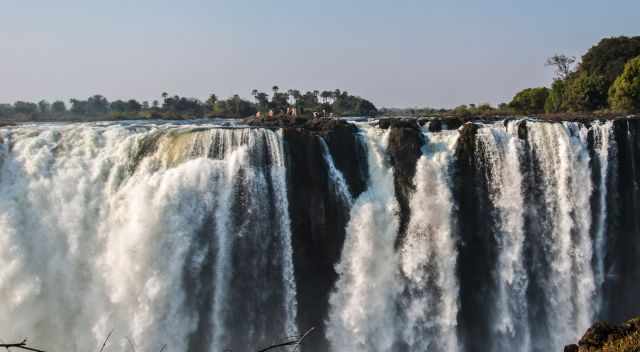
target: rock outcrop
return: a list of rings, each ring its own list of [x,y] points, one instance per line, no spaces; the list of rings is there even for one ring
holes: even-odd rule
[[[453,196],[457,205],[458,219],[457,230],[460,237],[459,248],[458,274],[460,285],[460,319],[466,323],[461,328],[460,334],[467,343],[467,352],[480,352],[485,350],[485,340],[491,333],[483,317],[490,316],[490,307],[485,304],[493,300],[488,294],[494,291],[492,287],[492,272],[490,268],[494,267],[497,256],[495,238],[492,233],[492,228],[490,212],[490,203],[485,176],[487,164],[476,156],[482,154],[476,150],[482,146],[477,143],[476,137],[479,126],[472,123],[466,123],[459,130],[460,134],[455,153],[455,160],[453,174]]]
[[[287,159],[289,209],[291,221],[293,255],[298,295],[298,305],[305,308],[298,311],[298,326],[304,330],[313,326],[317,330],[305,340],[305,351],[327,351],[328,347],[324,331],[324,323],[327,318],[329,297],[337,279],[337,274],[334,267],[340,260],[341,252],[346,233],[345,229],[349,219],[349,208],[334,191],[331,185],[320,139],[323,138],[329,149],[336,167],[343,175],[354,198],[365,190],[367,179],[366,151],[358,138],[358,128],[341,120],[315,119],[306,121],[301,125],[292,125],[283,129]]]
[[[413,179],[415,175],[417,162],[422,154],[421,150],[424,145],[424,139],[420,127],[415,119],[397,120],[399,119],[388,119],[380,121],[379,127],[385,129],[390,129],[389,140],[387,150],[394,173],[394,181],[395,193],[400,209],[399,218],[400,222],[399,233],[396,242],[396,246],[402,242],[410,219],[410,199],[415,190]]]
[[[636,318],[628,321],[620,325],[614,325],[604,322],[597,322],[590,328],[587,331],[577,344],[568,345],[564,349],[565,352],[635,352],[640,351],[640,318]]]

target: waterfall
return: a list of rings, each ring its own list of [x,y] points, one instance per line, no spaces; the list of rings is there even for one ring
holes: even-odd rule
[[[592,307],[595,291],[595,281],[591,263],[593,253],[590,238],[591,217],[590,198],[592,187],[586,140],[586,128],[576,123],[530,123],[528,138],[529,146],[534,149],[541,178],[534,182],[544,197],[547,214],[543,220],[542,246],[544,250],[544,261],[549,263],[549,271],[541,275],[541,284],[546,302],[547,322],[538,322],[545,326],[548,332],[549,350],[559,350],[566,344],[576,340],[591,324],[594,313]]]
[[[406,236],[400,250],[400,265],[404,280],[404,295],[400,305],[402,309],[399,327],[400,334],[409,351],[458,351],[460,346],[457,334],[458,294],[458,284],[456,276],[456,265],[457,257],[453,226],[453,202],[451,192],[449,169],[453,156],[454,148],[458,135],[456,131],[447,131],[439,133],[426,134],[427,143],[418,162],[414,182],[416,190],[410,202],[411,216]]]
[[[111,330],[115,329],[113,343],[125,349],[127,337],[144,349],[157,349],[165,343],[170,350],[194,349],[217,351],[229,347],[239,350],[269,343],[276,336],[295,334],[296,307],[282,138],[277,132],[254,129],[223,129],[168,125],[113,125],[28,126],[1,130],[3,140],[0,175],[0,296],[5,304],[0,306],[0,328],[3,339],[29,337],[30,342],[55,350],[83,350],[98,345]],[[245,301],[237,301],[238,292],[244,293]]]
[[[577,340],[596,319],[622,315],[640,290],[636,278],[637,224],[633,219],[639,123],[635,120],[574,122],[553,122],[530,119],[511,119],[499,122],[467,123],[457,130],[422,127],[410,120],[382,129],[362,122],[334,133],[315,128],[226,128],[212,124],[135,122],[90,124],[33,124],[0,128],[0,302],[0,337],[4,342],[29,338],[29,343],[47,350],[79,351],[99,346],[112,329],[111,349],[129,350],[129,339],[140,349],[207,351],[253,351],[316,327],[300,349],[305,352],[339,351],[396,352],[558,351]]]
[[[345,241],[340,262],[336,267],[339,277],[335,290],[330,297],[330,307],[327,335],[334,351],[391,351],[394,341],[395,298],[397,294],[397,256],[394,249],[399,223],[397,216],[398,206],[394,193],[393,173],[386,160],[386,148],[389,132],[384,132],[376,128],[363,125],[365,132],[370,179],[367,190],[356,199],[352,208]]]
[[[597,161],[599,178],[598,193],[598,205],[595,228],[594,245],[595,269],[595,277],[598,293],[598,312],[602,306],[603,300],[601,290],[605,281],[605,259],[607,250],[606,245],[607,198],[610,150],[615,147],[615,141],[612,137],[612,131],[613,121],[609,121],[596,124],[591,128],[593,134],[595,154]]]
[[[526,295],[528,280],[523,254],[525,241],[524,226],[524,214],[523,179],[520,162],[523,145],[517,135],[518,124],[511,123],[506,128],[498,125],[484,127],[478,131],[477,148],[482,153],[481,157],[486,166],[489,192],[491,204],[494,209],[497,225],[494,231],[498,248],[497,266],[495,270],[497,291],[492,324],[493,335],[492,342],[494,351],[502,351],[507,349],[526,352],[530,350],[530,337],[528,327],[527,299]]]
[[[336,167],[333,158],[325,141],[323,137],[318,137],[320,145],[322,149],[323,157],[327,165],[332,187],[334,187],[336,195],[338,195],[348,208],[352,207],[353,202],[353,198],[343,174]]]

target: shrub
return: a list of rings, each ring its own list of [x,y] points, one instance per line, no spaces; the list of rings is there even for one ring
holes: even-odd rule
[[[522,113],[534,114],[539,113],[543,113],[545,109],[545,104],[549,94],[549,89],[545,87],[540,87],[538,88],[529,88],[517,93],[510,103],[509,105],[517,112]]]
[[[640,111],[640,55],[634,59],[630,60],[625,66],[623,73],[616,79],[609,92],[609,101],[612,108],[617,111],[630,112],[636,112]]]
[[[579,112],[588,111],[593,111],[607,107],[607,98],[608,85],[604,78],[597,74],[591,74],[583,71],[578,74],[571,77],[566,83],[564,98],[564,104],[569,111]]]

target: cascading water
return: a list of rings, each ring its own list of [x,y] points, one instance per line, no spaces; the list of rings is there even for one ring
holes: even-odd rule
[[[325,141],[322,137],[318,137],[322,150],[324,159],[327,165],[330,179],[335,192],[349,209],[353,203],[353,198],[343,174],[336,167],[328,147]]]
[[[479,130],[476,142],[483,161],[486,165],[488,185],[491,205],[494,209],[497,227],[494,231],[498,248],[498,255],[496,272],[496,297],[492,322],[492,349],[499,352],[508,349],[519,351],[528,351],[530,344],[530,333],[528,329],[527,295],[528,279],[524,261],[524,246],[525,242],[524,225],[524,213],[525,207],[522,187],[523,181],[520,162],[523,144],[517,135],[518,124],[511,123],[507,127],[497,126],[488,126]]]
[[[456,131],[426,134],[427,143],[418,162],[414,182],[416,190],[411,200],[411,217],[406,236],[400,250],[400,261],[404,290],[400,303],[401,310],[398,325],[400,338],[406,344],[409,351],[458,351],[460,346],[457,334],[458,294],[458,285],[456,275],[457,250],[454,236],[453,203],[449,174],[455,145],[458,135]]]
[[[606,122],[595,124],[591,129],[593,136],[593,140],[596,160],[599,167],[597,170],[599,176],[597,210],[596,216],[594,241],[595,273],[596,287],[598,295],[597,312],[602,308],[603,295],[601,290],[605,282],[605,259],[607,250],[606,245],[607,200],[608,190],[609,161],[611,150],[615,148],[615,140],[613,140],[612,131],[613,121],[606,121]]]
[[[394,193],[393,173],[386,160],[386,148],[389,132],[384,132],[372,127],[365,127],[370,179],[367,190],[357,198],[352,208],[341,260],[336,269],[340,276],[336,285],[336,290],[330,297],[331,310],[329,314],[327,333],[334,351],[390,351],[395,341],[393,327],[396,312],[394,302],[397,291],[397,257],[393,245],[396,239],[399,224],[396,213],[398,208]]]
[[[317,326],[301,349],[306,352],[516,351],[521,352],[561,351],[565,344],[575,342],[596,318],[607,318],[634,302],[640,288],[635,282],[639,224],[634,218],[637,200],[640,125],[633,121],[550,122],[520,119],[441,130],[442,125],[379,128],[363,123],[340,130],[225,128],[211,125],[135,123],[28,125],[0,128],[0,338],[4,341],[26,338],[47,350],[79,351],[98,346],[113,328],[112,349],[129,349],[128,337],[138,348],[201,351],[252,351]],[[415,151],[415,159],[403,158]]]
[[[560,350],[566,344],[577,339],[591,324],[594,313],[591,307],[595,292],[595,281],[591,262],[593,254],[590,237],[591,218],[590,213],[590,198],[592,187],[586,139],[586,127],[574,123],[530,123],[528,138],[529,145],[535,152],[540,179],[534,180],[539,192],[543,194],[546,213],[542,220],[541,246],[543,250],[539,260],[547,265],[538,284],[543,290],[547,321],[537,322],[547,328],[547,337],[539,337],[539,343],[547,343],[548,350]]]
[[[264,130],[150,126],[70,126],[66,127],[24,127],[2,131],[2,138],[10,146],[0,173],[0,240],[3,245],[0,255],[0,295],[7,304],[0,305],[0,330],[7,336],[21,336],[27,332],[32,342],[62,350],[80,350],[96,345],[113,329],[123,338],[119,342],[124,347],[126,336],[145,348],[158,348],[164,343],[171,350],[193,349],[218,351],[228,347],[238,350],[269,343],[276,336],[295,333],[296,307],[282,142],[279,133]],[[245,299],[240,302],[234,298],[240,291]]]

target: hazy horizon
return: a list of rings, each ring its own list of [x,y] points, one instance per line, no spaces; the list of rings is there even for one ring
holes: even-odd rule
[[[613,4],[594,0],[516,4],[506,1],[478,4],[467,1],[401,1],[392,4],[380,1],[343,3],[335,0],[303,3],[291,1],[251,3],[247,1],[192,1],[175,2],[142,0],[133,4],[123,0],[91,4],[78,0],[64,0],[56,2],[7,0],[0,13],[3,28],[0,37],[0,103],[24,100],[84,98],[93,94],[101,94],[112,100],[124,98],[147,100],[159,99],[162,92],[203,99],[211,93],[224,97],[234,94],[249,98],[252,88],[269,91],[274,84],[284,89],[321,90],[338,88],[371,100],[379,107],[451,107],[461,104],[488,102],[494,104],[508,100],[521,88],[548,85],[554,73],[543,62],[555,53],[579,56],[604,37],[640,34],[640,24],[637,20],[640,2],[625,0]]]

